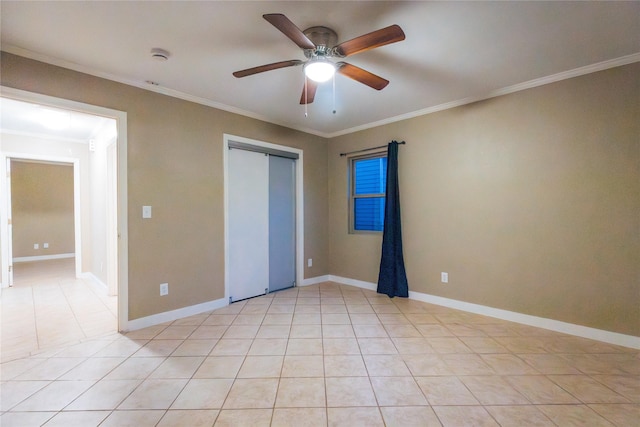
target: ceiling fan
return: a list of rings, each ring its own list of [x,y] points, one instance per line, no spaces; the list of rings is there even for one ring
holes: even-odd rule
[[[315,26],[302,31],[284,15],[276,13],[262,15],[265,19],[284,34],[302,49],[307,60],[289,60],[263,65],[234,72],[235,77],[240,78],[272,70],[288,67],[302,65],[305,75],[305,84],[299,104],[308,104],[313,102],[317,88],[317,84],[329,80],[336,72],[375,89],[380,90],[387,86],[389,81],[363,69],[342,61],[334,62],[329,60],[333,58],[344,58],[365,51],[385,45],[405,40],[405,34],[398,25],[393,25],[355,38],[336,45],[337,35],[332,29],[322,26]]]

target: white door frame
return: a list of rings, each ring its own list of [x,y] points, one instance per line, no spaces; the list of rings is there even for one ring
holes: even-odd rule
[[[0,252],[5,253],[8,261],[7,269],[2,268],[2,274],[6,274],[6,280],[0,276],[0,287],[13,286],[14,277],[13,266],[13,245],[9,243],[13,241],[13,222],[12,208],[11,165],[10,161],[7,157],[1,160],[3,166],[6,168],[3,172],[0,167],[0,177],[6,177],[5,183],[0,188],[5,189],[5,200],[1,200],[2,196],[0,193],[0,203],[2,203],[2,207],[0,207],[0,219],[3,219],[2,223],[7,224],[6,233],[4,234],[4,238],[0,238],[0,243],[6,242],[7,244],[1,247]],[[2,214],[2,209],[6,209],[4,217]]]
[[[12,99],[76,111],[115,119],[117,128],[117,224],[117,232],[118,243],[117,247],[118,273],[118,331],[128,331],[128,243],[127,168],[127,113],[122,111],[45,95],[2,86],[0,86],[0,96]],[[5,237],[2,241],[2,285],[5,286],[5,280],[8,280],[8,263]],[[7,223],[6,203],[0,201],[0,228],[3,237],[6,235]],[[1,183],[6,182],[6,173],[0,176],[0,188],[4,188]],[[2,163],[0,167],[4,170],[7,163]],[[4,197],[5,191],[1,191],[0,197]],[[76,230],[76,238],[80,235],[79,230]],[[79,177],[73,181],[79,182]],[[74,173],[78,168],[74,167]],[[76,247],[76,253],[80,249]]]
[[[225,261],[225,302],[229,301],[230,294],[229,271],[229,215],[228,210],[229,206],[228,169],[228,162],[229,142],[233,141],[261,147],[298,154],[298,159],[296,163],[296,271],[296,285],[299,286],[302,284],[304,268],[304,198],[303,175],[303,150],[295,148],[228,134],[223,134],[223,164],[224,186],[224,239]]]
[[[106,186],[107,190],[106,217],[107,215],[107,230],[117,230],[118,218],[117,205],[118,207],[117,196],[117,172],[118,168],[117,139],[114,137],[113,141],[108,144],[106,148],[107,180]],[[107,281],[108,295],[113,296],[118,296],[118,233],[108,233],[107,238],[107,254],[106,258],[107,270]]]

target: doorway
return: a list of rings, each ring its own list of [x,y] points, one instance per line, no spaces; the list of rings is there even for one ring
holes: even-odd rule
[[[16,264],[66,258],[75,258],[77,244],[75,226],[78,221],[75,210],[76,182],[74,177],[78,162],[73,163],[31,160],[11,157],[7,159],[7,190],[10,218],[8,241],[9,251],[9,287],[14,284],[13,275]],[[78,262],[73,262],[75,272],[75,266]]]
[[[10,204],[11,198],[6,190],[8,183],[6,170],[9,159],[22,159],[49,162],[65,162],[74,164],[75,249],[76,267],[75,278],[96,279],[110,295],[117,294],[117,331],[127,330],[128,316],[127,250],[126,149],[126,113],[119,111],[63,99],[2,87],[3,117],[8,101],[17,101],[48,111],[67,111],[73,117],[78,114],[99,118],[105,124],[98,134],[85,143],[87,154],[84,165],[80,167],[80,156],[74,156],[70,148],[65,149],[71,157],[62,157],[56,154],[53,142],[60,142],[60,137],[53,131],[46,138],[36,138],[14,130],[10,138],[4,138],[0,150],[0,215],[0,252],[2,263],[2,288],[12,285],[12,241],[9,234],[11,230],[8,224],[11,217]],[[15,142],[21,138],[28,143],[21,145]],[[3,132],[7,127],[3,121]],[[111,126],[113,131],[106,130]]]
[[[3,150],[2,155],[6,168],[6,184],[2,186],[5,191],[7,218],[6,239],[6,246],[8,266],[6,273],[7,279],[2,281],[10,287],[14,285],[14,271],[17,263],[73,258],[73,269],[76,278],[81,275],[82,255],[80,250],[81,246],[80,180],[78,159],[70,157],[58,157],[29,152],[8,152]]]
[[[224,136],[225,213],[225,296],[230,303],[294,286],[301,281],[303,253],[302,170],[302,150],[293,148],[229,135]]]

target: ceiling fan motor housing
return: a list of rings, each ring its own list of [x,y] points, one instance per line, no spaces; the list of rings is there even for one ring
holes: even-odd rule
[[[327,27],[321,26],[314,26],[303,31],[303,34],[316,45],[316,49],[305,49],[304,53],[307,58],[310,58],[318,56],[335,56],[332,48],[337,44],[338,37],[335,31]]]

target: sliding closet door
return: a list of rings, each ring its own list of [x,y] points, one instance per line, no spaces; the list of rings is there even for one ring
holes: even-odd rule
[[[295,212],[296,207],[295,200],[295,159],[287,158],[271,155],[269,159],[269,288],[270,292],[294,286],[296,277],[295,264],[296,253],[295,226],[296,221]]]
[[[269,220],[268,216],[269,202],[269,155],[238,149],[230,149],[228,155],[228,186],[229,278],[231,302],[264,294],[269,287]]]

